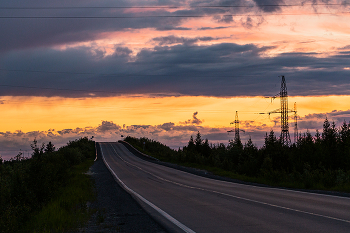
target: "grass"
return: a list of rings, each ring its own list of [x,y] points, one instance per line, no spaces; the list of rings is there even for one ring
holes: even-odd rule
[[[89,159],[84,162],[72,168],[70,172],[71,177],[67,185],[61,188],[59,195],[50,202],[39,212],[34,215],[29,223],[26,227],[25,232],[31,232],[35,233],[44,232],[50,233],[59,232],[67,232],[68,230],[75,229],[87,222],[93,212],[87,205],[87,203],[92,201],[95,199],[95,195],[93,187],[93,182],[87,174],[85,174],[94,162],[93,159]]]

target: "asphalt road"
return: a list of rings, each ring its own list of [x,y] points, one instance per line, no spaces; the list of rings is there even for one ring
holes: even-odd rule
[[[310,193],[273,188],[259,187],[215,180],[198,176],[149,162],[143,160],[133,155],[121,143],[100,143],[101,151],[107,165],[118,178],[118,182],[141,202],[145,209],[149,211],[153,217],[163,222],[171,231],[178,232],[279,232],[338,232],[350,232],[350,198]]]

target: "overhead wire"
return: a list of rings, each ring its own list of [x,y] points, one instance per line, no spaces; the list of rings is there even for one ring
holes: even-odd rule
[[[171,9],[194,8],[242,8],[265,7],[294,7],[298,6],[302,7],[307,6],[347,6],[350,2],[344,2],[342,3],[311,3],[289,4],[260,4],[258,5],[254,4],[250,5],[195,5],[173,6],[63,6],[41,7],[43,6],[25,7],[21,6],[21,7],[12,6],[8,7],[0,7],[0,10],[59,10],[82,9]]]
[[[106,76],[116,76],[125,77],[140,76],[144,77],[145,76],[163,76],[167,77],[169,76],[173,76],[175,75],[161,74],[141,74],[133,73],[125,74],[119,73],[121,74],[115,73],[105,73],[85,72],[79,72],[59,71],[54,71],[34,70],[30,70],[12,69],[8,69],[0,68],[0,71],[21,72],[34,73],[38,73],[59,74],[89,75]],[[261,74],[243,75],[219,75],[215,74],[215,77],[255,77]],[[202,74],[197,76],[201,77],[211,77],[214,75],[204,75],[203,76]],[[223,62],[219,64],[226,63],[231,63],[229,62]],[[191,73],[191,77],[197,77],[192,75]]]
[[[0,16],[0,19],[128,19],[149,18],[205,18],[212,17],[212,15],[150,15],[146,16]],[[312,15],[329,15],[350,14],[350,10],[349,12],[339,12],[335,13],[327,12],[300,13],[276,13],[270,14],[268,15],[281,16],[289,16]],[[227,16],[231,17],[252,16],[265,16],[265,14],[222,14],[223,17],[227,17]]]
[[[278,7],[302,7],[309,6],[313,7],[320,6],[348,6],[349,2],[344,2],[342,3],[314,3],[282,4],[240,5],[195,5],[173,6],[59,6],[45,7],[39,6],[35,7],[18,7],[14,6],[4,7],[0,7],[0,10],[55,10],[90,9],[183,9],[220,8],[255,8]],[[126,16],[57,16],[0,16],[0,19],[126,19],[149,18],[192,18],[213,17],[210,15],[203,14],[205,15],[160,15]],[[270,12],[265,12],[258,14],[224,14],[223,16],[237,17],[242,16],[254,16],[277,15],[323,15],[346,14],[350,13],[347,11],[334,13],[330,12],[322,12],[300,13],[277,13],[272,11]]]

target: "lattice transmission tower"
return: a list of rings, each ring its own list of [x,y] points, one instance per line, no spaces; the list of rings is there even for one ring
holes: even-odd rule
[[[239,126],[238,111],[236,111],[235,117],[235,121],[230,123],[230,124],[234,124],[235,128],[234,130],[235,136],[235,140],[236,142],[240,141],[240,131],[244,132],[245,134],[245,130],[240,129],[242,130],[240,130]],[[231,130],[226,132],[230,133],[228,132],[233,132],[233,130]]]
[[[281,134],[280,139],[283,145],[289,145],[291,144],[289,132],[288,115],[288,99],[287,88],[284,75],[280,77],[282,77],[280,94],[281,112]]]
[[[294,110],[288,109],[288,96],[286,83],[285,78],[282,74],[281,79],[281,86],[280,93],[272,97],[273,99],[279,97],[280,97],[280,109],[276,109],[276,110],[266,113],[261,113],[259,114],[263,114],[280,113],[281,115],[281,135],[280,137],[281,143],[287,146],[291,145],[291,142],[289,132],[289,125],[288,121],[289,117],[287,113],[292,112],[294,113],[295,126],[294,130],[295,130],[294,140],[296,143],[297,127],[296,102],[294,105]]]
[[[240,140],[239,131],[239,124],[238,115],[238,111],[236,111],[235,119],[234,123],[235,127],[235,141],[236,141]]]

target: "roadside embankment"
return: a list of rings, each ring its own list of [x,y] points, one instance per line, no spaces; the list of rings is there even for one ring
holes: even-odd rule
[[[95,211],[85,227],[81,228],[78,232],[84,232],[88,233],[97,232],[141,232],[164,233],[167,231],[162,227],[146,213],[138,203],[122,188],[119,185],[114,179],[101,158],[99,145],[97,142],[97,148],[98,158],[90,168],[89,173],[95,184],[96,200],[95,202],[91,203],[90,208],[94,209]]]

